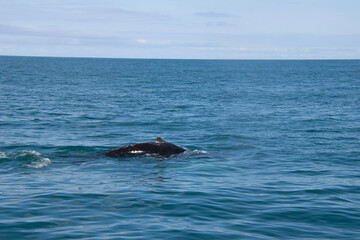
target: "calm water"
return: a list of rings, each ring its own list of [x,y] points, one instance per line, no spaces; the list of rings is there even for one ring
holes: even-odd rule
[[[220,61],[174,60],[78,59],[64,58],[0,57],[0,239],[333,239],[360,239],[360,61]],[[192,151],[168,158],[149,156],[131,158],[109,158],[100,153],[122,145],[155,140],[156,135]]]

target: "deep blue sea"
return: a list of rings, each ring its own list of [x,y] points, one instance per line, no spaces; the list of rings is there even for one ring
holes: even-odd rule
[[[10,57],[2,56],[0,60],[0,239],[197,239],[360,239],[360,60],[283,61],[267,60],[173,60]],[[190,151],[170,157],[146,156],[114,158],[104,156],[103,152],[128,144],[154,141],[157,135]]]

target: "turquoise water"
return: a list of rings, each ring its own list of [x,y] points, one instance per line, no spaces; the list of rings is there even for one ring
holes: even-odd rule
[[[360,61],[287,61],[155,60],[0,57],[0,239],[360,239]],[[102,152],[131,143],[153,141],[160,136],[191,151],[168,158],[149,156],[130,158],[112,158],[104,156]]]

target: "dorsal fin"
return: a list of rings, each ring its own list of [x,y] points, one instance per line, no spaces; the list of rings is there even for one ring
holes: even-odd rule
[[[165,140],[158,136],[156,139],[156,142],[167,142]]]

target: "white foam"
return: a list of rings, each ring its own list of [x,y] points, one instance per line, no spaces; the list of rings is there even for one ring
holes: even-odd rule
[[[208,152],[204,150],[193,150],[192,152],[196,154],[208,154]]]
[[[24,166],[29,168],[36,169],[42,168],[49,165],[50,163],[51,165],[51,162],[49,158],[40,157],[37,161],[34,161],[28,164],[25,164]]]
[[[4,158],[8,158],[6,157],[8,156],[7,153],[3,152],[0,152],[0,159]]]
[[[23,165],[25,167],[33,169],[37,169],[42,168],[51,164],[51,160],[49,158],[43,157],[42,158],[41,153],[38,152],[33,150],[25,150],[20,153],[19,157],[29,157],[31,158],[31,162]]]
[[[39,157],[39,156],[42,154],[38,152],[33,150],[24,150],[23,152],[22,150],[18,156],[20,157],[24,157],[30,155],[31,155]]]

